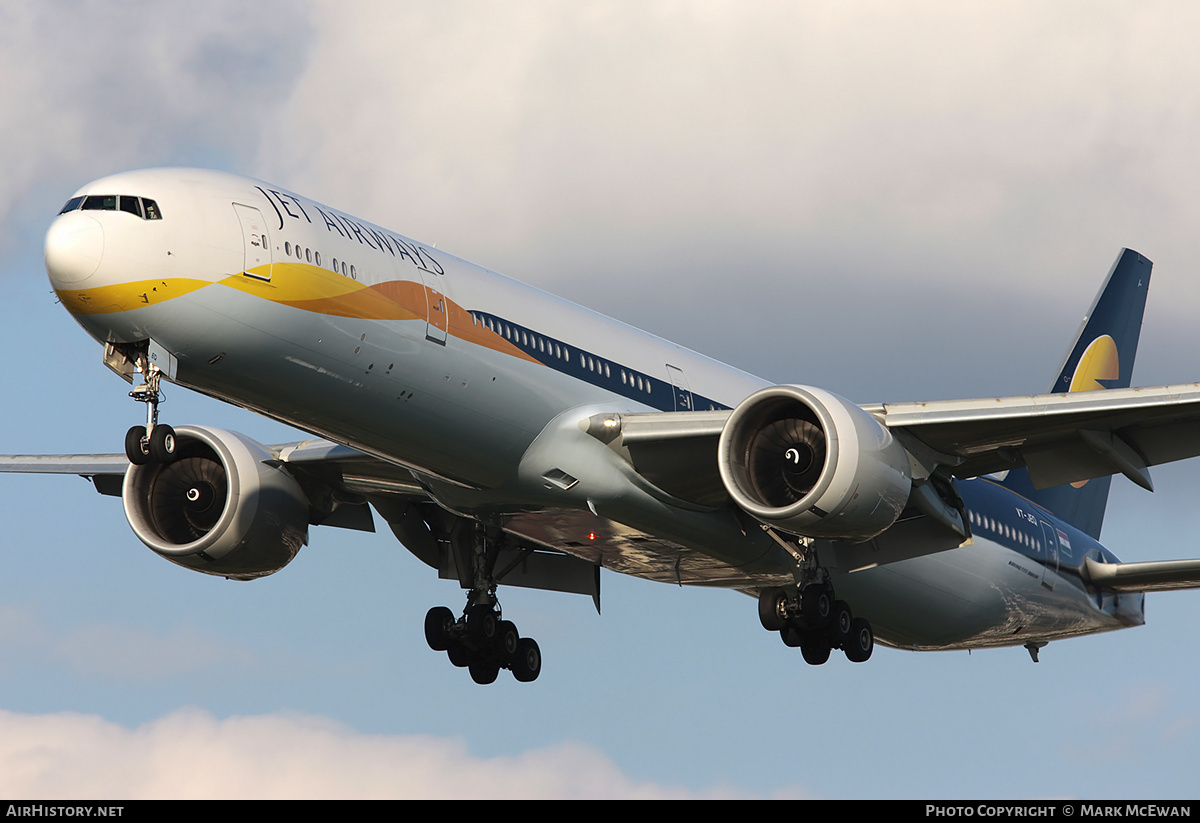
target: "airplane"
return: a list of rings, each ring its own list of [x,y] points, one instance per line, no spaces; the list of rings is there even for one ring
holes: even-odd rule
[[[103,364],[127,381],[146,418],[127,432],[123,454],[0,456],[0,471],[81,474],[102,494],[120,497],[133,534],[157,555],[193,571],[244,581],[275,573],[292,561],[315,525],[372,531],[378,515],[412,554],[466,591],[463,608],[433,607],[423,622],[427,644],[485,685],[506,669],[520,682],[536,680],[542,652],[500,609],[499,586],[523,586],[590,596],[600,610],[600,569],[668,583],[734,589],[757,599],[759,623],[816,666],[838,649],[853,663],[870,659],[876,642],[911,651],[1024,646],[1033,660],[1049,641],[1143,624],[1145,592],[1200,587],[1200,559],[1124,563],[1098,542],[1112,474],[1152,490],[1148,467],[1200,454],[1200,384],[1129,388],[1152,264],[1136,251],[1122,249],[1047,393],[1031,396],[859,405],[812,385],[777,385],[277,186],[219,171],[153,168],[116,174],[85,185],[68,200],[45,235],[45,267],[58,300],[103,348]],[[266,446],[236,432],[159,421],[163,380],[297,427],[314,439]]]

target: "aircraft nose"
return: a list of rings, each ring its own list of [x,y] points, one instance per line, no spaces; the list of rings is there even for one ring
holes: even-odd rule
[[[45,239],[44,256],[48,276],[55,288],[76,288],[96,272],[102,259],[104,248],[104,233],[100,223],[90,216],[77,212],[59,215],[48,231]]]

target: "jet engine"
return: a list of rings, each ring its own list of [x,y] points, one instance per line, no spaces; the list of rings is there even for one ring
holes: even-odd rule
[[[262,446],[240,434],[203,427],[183,426],[176,428],[176,454],[171,462],[131,466],[125,475],[122,496],[127,519],[138,538],[159,555],[191,570],[242,580],[269,575],[286,566],[307,541],[309,508],[306,496],[294,478],[284,470]]]
[[[761,390],[743,401],[728,418],[720,437],[718,455],[719,471],[726,490],[738,505],[764,523],[801,536],[858,541],[868,540],[892,526],[907,503],[911,488],[911,471],[907,452],[874,417],[850,402],[822,389],[784,385]]]

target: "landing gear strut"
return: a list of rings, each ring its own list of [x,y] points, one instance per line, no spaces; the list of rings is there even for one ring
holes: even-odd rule
[[[473,680],[482,686],[496,681],[500,669],[509,669],[518,682],[533,682],[540,674],[541,656],[538,644],[531,638],[521,637],[515,623],[503,619],[496,596],[495,564],[503,537],[500,533],[489,534],[483,526],[473,528],[470,562],[474,578],[462,616],[456,618],[449,608],[442,606],[431,608],[425,617],[424,628],[426,640],[432,650],[446,652],[453,665],[467,668]],[[463,562],[465,552],[459,552],[459,563]]]
[[[168,463],[174,460],[176,452],[176,437],[173,429],[168,425],[158,423],[158,407],[163,398],[160,389],[161,372],[156,367],[150,366],[143,357],[139,359],[139,367],[146,380],[129,393],[130,397],[147,405],[147,425],[130,427],[125,438],[125,450],[127,458],[135,465],[144,465],[150,463]]]
[[[759,611],[760,621],[766,630],[779,632],[786,646],[799,647],[806,662],[812,665],[820,665],[827,661],[833,649],[842,649],[850,662],[864,662],[871,657],[874,645],[874,636],[869,622],[863,618],[855,618],[846,601],[835,600],[832,585],[826,580],[822,582],[811,582],[801,588],[770,587],[762,590],[759,597]]]

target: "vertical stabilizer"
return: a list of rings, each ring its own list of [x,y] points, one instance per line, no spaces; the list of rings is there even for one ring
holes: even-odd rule
[[[1130,387],[1152,266],[1152,262],[1135,251],[1123,248],[1083,322],[1058,375],[1050,386],[1049,393],[1060,393]],[[1034,490],[1026,469],[1010,471],[1003,482],[1005,486],[1038,504],[1095,538],[1099,538],[1111,481],[1111,476],[1040,490]]]

